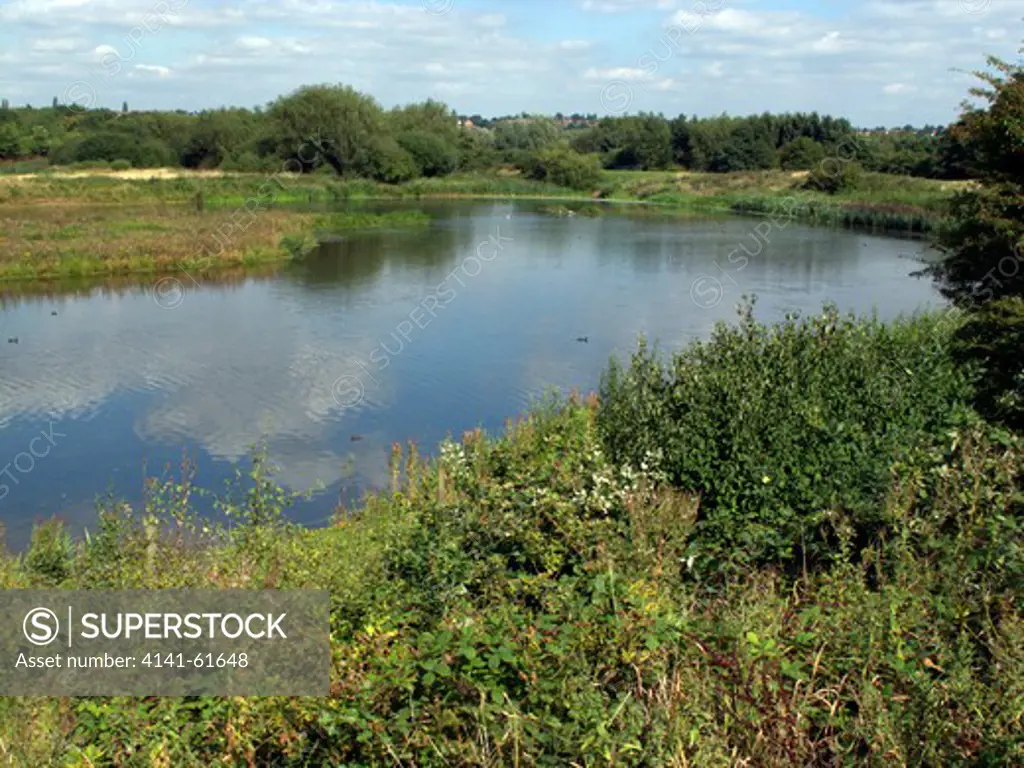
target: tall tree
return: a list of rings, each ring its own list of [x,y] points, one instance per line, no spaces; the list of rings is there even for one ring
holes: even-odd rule
[[[317,85],[303,87],[289,95],[280,98],[271,104],[268,113],[274,125],[274,136],[280,156],[295,159],[311,170],[326,161],[339,174],[360,174],[372,169],[372,154],[376,145],[384,134],[384,115],[380,106],[373,98],[345,85]]]
[[[1000,420],[1016,428],[1024,428],[1024,357],[1020,354],[1024,340],[1024,69],[995,58],[988,59],[993,71],[978,74],[985,85],[971,91],[986,105],[978,109],[966,106],[961,123],[953,128],[955,136],[964,143],[971,157],[970,168],[978,184],[957,194],[952,205],[952,222],[940,239],[945,258],[931,270],[942,290],[968,318],[958,332],[960,357],[980,367],[976,407],[990,419]]]

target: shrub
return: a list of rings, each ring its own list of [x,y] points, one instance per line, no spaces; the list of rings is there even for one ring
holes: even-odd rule
[[[1024,297],[1006,297],[981,306],[969,315],[955,337],[954,353],[958,360],[977,365],[980,369],[977,385],[976,407],[988,419],[1005,424],[1019,430],[1024,428],[1024,363],[1020,354],[1024,345]]]
[[[524,173],[531,178],[564,187],[583,190],[594,190],[600,185],[602,178],[602,171],[600,162],[595,156],[581,155],[567,148],[560,147],[543,149],[523,161],[521,167]]]
[[[119,159],[112,162],[111,161],[110,168],[113,171],[125,171],[130,170],[132,166],[129,160]]]
[[[738,327],[717,326],[710,340],[679,353],[665,366],[643,342],[626,370],[614,362],[602,382],[600,424],[607,446],[615,460],[640,465],[649,454],[663,454],[663,467],[675,485],[702,494],[697,553],[717,562],[814,562],[829,556],[836,526],[849,524],[863,541],[878,527],[891,465],[917,443],[946,440],[945,432],[966,417],[970,388],[966,375],[956,367],[949,353],[950,329],[938,317],[924,316],[885,326],[873,320],[842,317],[830,306],[819,316],[804,320],[792,318],[773,328],[754,322],[751,304],[744,309]]]
[[[367,175],[374,180],[389,184],[396,184],[408,181],[416,177],[418,170],[416,162],[410,153],[403,149],[392,137],[384,137],[377,140],[367,162]]]
[[[809,170],[814,168],[824,161],[826,154],[824,146],[808,137],[801,137],[780,148],[780,159],[781,167],[785,170]]]
[[[417,166],[420,175],[429,177],[442,176],[453,173],[457,169],[459,162],[458,151],[439,136],[422,131],[410,131],[398,135],[397,142],[401,148],[408,152]]]
[[[823,192],[833,195],[857,189],[861,184],[863,176],[863,169],[858,163],[844,161],[837,158],[829,158],[815,167],[803,185],[804,189]]]
[[[34,526],[28,551],[25,556],[25,566],[29,573],[46,585],[57,586],[69,576],[74,548],[72,540],[64,525],[58,520],[54,519],[38,525]]]
[[[220,168],[226,171],[246,173],[254,173],[274,169],[281,166],[281,162],[272,158],[268,159],[260,158],[254,151],[247,150],[236,154],[229,155],[221,164]]]

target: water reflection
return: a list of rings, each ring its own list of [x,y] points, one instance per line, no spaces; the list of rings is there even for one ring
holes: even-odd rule
[[[758,254],[751,239],[742,269],[730,256],[760,220],[738,219],[683,220],[619,215],[568,219],[538,215],[533,204],[469,203],[430,206],[436,218],[428,230],[373,232],[325,245],[317,256],[301,266],[203,278],[197,286],[185,280],[183,301],[171,312],[156,305],[151,278],[7,289],[0,318],[5,336],[19,336],[19,345],[0,345],[0,467],[12,461],[34,435],[52,423],[66,437],[0,500],[0,514],[15,544],[23,541],[33,517],[58,512],[81,525],[91,518],[93,497],[108,490],[137,499],[143,475],[177,463],[183,447],[198,454],[201,483],[216,488],[262,439],[288,486],[302,490],[321,480],[330,490],[297,512],[303,521],[324,519],[344,489],[350,495],[386,483],[386,458],[391,442],[413,439],[430,448],[440,437],[479,426],[495,430],[548,386],[593,388],[610,354],[629,354],[640,332],[673,349],[706,334],[716,320],[729,318],[742,293],[759,294],[759,314],[769,319],[792,309],[815,311],[829,298],[846,308],[892,315],[938,302],[929,284],[907,277],[918,266],[898,253],[924,254],[920,244],[794,225],[773,233]],[[472,277],[458,271],[496,233],[510,239],[497,257],[471,267]],[[432,313],[417,312],[453,273],[461,277],[453,298]],[[716,279],[721,295],[702,309],[691,298],[695,279]],[[359,402],[338,391],[337,381],[356,379],[363,385]],[[387,348],[387,366],[377,350]]]

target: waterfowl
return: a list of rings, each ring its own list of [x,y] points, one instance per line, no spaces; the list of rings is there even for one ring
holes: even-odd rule
[[[589,343],[589,338],[587,337],[579,337],[575,340],[580,343]]]
[[[20,340],[16,337],[12,337],[14,338],[8,338],[8,343],[11,344],[18,344]]]
[[[51,316],[57,316],[58,314],[59,313],[55,310],[53,311],[51,311]]]
[[[352,435],[350,439],[351,439],[352,442],[358,442],[363,440],[364,438],[363,436],[356,434],[357,435]]]

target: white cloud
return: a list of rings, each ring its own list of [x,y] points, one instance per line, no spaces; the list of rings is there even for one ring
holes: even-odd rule
[[[77,50],[81,48],[83,44],[82,40],[78,38],[46,38],[33,41],[32,47],[33,51],[40,52],[50,52],[65,53]]]
[[[161,78],[169,77],[172,73],[172,70],[164,66],[139,64],[134,66],[134,71],[149,75],[154,75]]]
[[[437,96],[465,113],[502,114],[523,111],[601,112],[600,87],[616,79],[629,83],[635,92],[629,109],[708,114],[802,109],[847,115],[860,125],[951,120],[973,80],[962,73],[982,67],[988,52],[1014,59],[1024,0],[1001,0],[982,8],[983,0],[870,0],[832,4],[827,14],[814,5],[804,11],[784,10],[780,0],[574,0],[547,19],[543,3],[501,6],[456,2],[446,15],[427,14],[421,0],[248,0],[244,3],[190,2],[154,21],[154,0],[17,0],[0,4],[0,91],[14,102],[39,103],[98,72],[105,80],[91,84],[102,104],[117,107],[123,99],[139,107],[204,108],[231,103],[255,106],[308,82],[341,81],[373,94],[386,106]],[[886,87],[914,83],[913,98],[878,99]],[[120,74],[109,77],[97,62],[115,56],[125,64]],[[74,36],[66,32],[71,13],[75,18]],[[149,15],[150,30],[138,27]]]
[[[259,51],[268,49],[274,46],[273,42],[267,38],[254,36],[244,36],[236,39],[235,44],[240,48],[244,50]]]
[[[917,89],[913,86],[905,83],[892,83],[887,85],[883,89],[884,93],[891,95],[897,95],[911,93]]]

